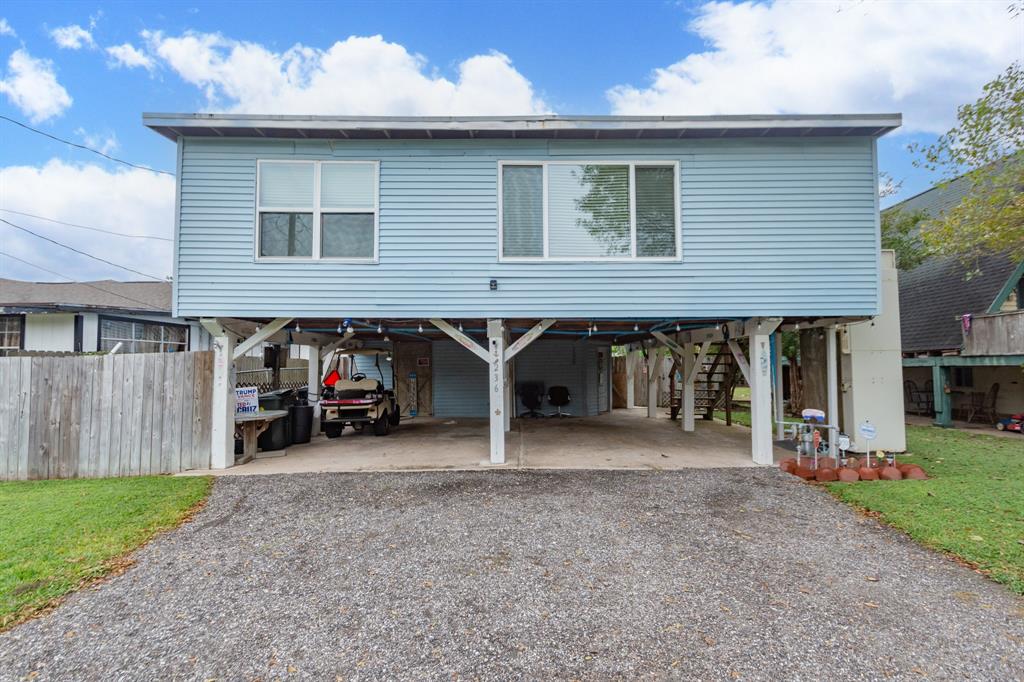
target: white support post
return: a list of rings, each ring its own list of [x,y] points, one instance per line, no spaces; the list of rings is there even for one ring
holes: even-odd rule
[[[696,374],[693,370],[696,361],[694,355],[694,344],[687,343],[683,346],[681,373],[683,382],[682,393],[681,415],[682,428],[683,432],[693,432],[695,428],[695,382]],[[707,347],[711,344],[703,344]]]
[[[489,430],[490,452],[489,460],[492,465],[500,465],[505,463],[505,437],[504,418],[506,383],[506,367],[504,353],[504,337],[501,319],[488,319],[487,326],[489,358]]]
[[[781,440],[785,437],[784,414],[784,397],[783,370],[782,359],[783,355],[782,350],[782,332],[778,331],[774,333],[774,352],[773,356],[774,376],[773,404],[776,429],[776,439]]]
[[[837,351],[836,327],[832,325],[825,328],[826,342],[827,386],[827,423],[837,427],[828,433],[829,457],[835,459],[838,453],[837,448],[837,438],[839,421]]]
[[[752,457],[754,462],[761,465],[770,465],[774,464],[773,438],[771,358],[770,341],[771,335],[781,322],[781,318],[761,318],[751,322],[749,328],[749,362],[746,375],[751,391],[751,431]],[[731,342],[730,347],[735,353],[740,349]]]
[[[225,469],[234,465],[234,425],[235,403],[234,383],[232,377],[234,338],[229,334],[213,337],[214,359],[213,393],[211,423],[211,469]]]
[[[504,389],[503,393],[504,407],[504,432],[510,432],[511,428],[511,419],[513,411],[514,392],[513,389],[512,365],[509,360],[508,345],[510,334],[506,327],[503,332],[503,345],[505,349],[503,355],[505,360],[504,371]]]
[[[648,418],[655,418],[657,414],[658,390],[661,356],[656,346],[650,346],[648,350],[647,362],[648,396],[647,414]]]
[[[636,406],[635,392],[636,364],[638,355],[631,347],[627,346],[626,361],[626,408],[631,409]]]
[[[314,408],[311,434],[315,436],[320,433],[320,411],[319,404],[321,383],[320,354],[321,348],[312,344],[309,348],[309,354],[307,378],[308,402]]]

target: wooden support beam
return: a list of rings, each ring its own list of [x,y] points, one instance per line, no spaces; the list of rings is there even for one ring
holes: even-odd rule
[[[652,330],[651,335],[667,347],[674,354],[681,357],[685,352],[685,348],[662,332]]]
[[[462,346],[476,355],[484,361],[490,363],[491,361],[491,354],[470,337],[441,318],[429,319],[433,325],[445,333]]]
[[[686,384],[693,385],[697,376],[700,372],[712,344],[710,342],[706,342],[700,345],[695,363],[690,368],[688,373],[684,377],[684,381]]]
[[[505,349],[505,362],[509,361],[539,337],[550,327],[557,321],[554,319],[543,319]]]
[[[282,317],[273,320],[236,346],[233,353],[233,359],[238,359],[286,326],[293,318],[286,318]]]
[[[728,346],[734,357],[738,366],[749,386],[751,382],[750,369],[747,360],[742,350],[734,339],[729,339]]]

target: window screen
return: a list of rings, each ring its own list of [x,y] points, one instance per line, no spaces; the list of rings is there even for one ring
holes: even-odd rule
[[[635,170],[636,184],[637,257],[670,257],[675,256],[676,245],[675,228],[674,168],[667,166],[637,166]]]
[[[374,254],[374,215],[358,213],[338,213],[336,214],[323,214],[322,219],[322,236],[321,253],[322,257],[357,258],[372,258]]]
[[[308,257],[312,255],[312,213],[260,213],[260,256],[303,256]]]
[[[505,256],[516,257],[540,257],[544,255],[543,238],[543,168],[539,166],[504,166],[502,177],[502,202],[503,252]]]

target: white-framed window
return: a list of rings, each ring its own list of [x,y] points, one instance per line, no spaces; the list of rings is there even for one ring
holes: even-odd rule
[[[309,259],[366,263],[377,262],[379,225],[379,163],[375,161],[326,161],[258,160],[257,165],[256,220],[256,259],[262,261]]]
[[[679,197],[679,170],[677,161],[500,161],[498,169],[499,237],[499,259],[503,261],[678,261],[681,253]]]
[[[106,316],[99,316],[98,351],[110,351],[120,342],[120,353],[153,353],[180,352],[188,350],[189,336],[189,329],[187,325]]]
[[[24,315],[0,315],[0,356],[6,351],[17,351],[23,349],[24,331]]]

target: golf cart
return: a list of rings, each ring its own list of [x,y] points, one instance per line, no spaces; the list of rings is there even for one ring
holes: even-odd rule
[[[348,425],[359,433],[367,425],[371,425],[375,436],[385,436],[400,422],[400,413],[394,391],[384,388],[384,374],[381,368],[381,356],[389,354],[387,350],[369,349],[337,351],[328,365],[330,370],[324,380],[320,399],[322,429],[328,438],[338,438]],[[352,356],[349,366],[352,372],[355,355],[373,355],[379,379],[367,377],[363,372],[354,372],[345,380],[339,370],[343,356]]]

